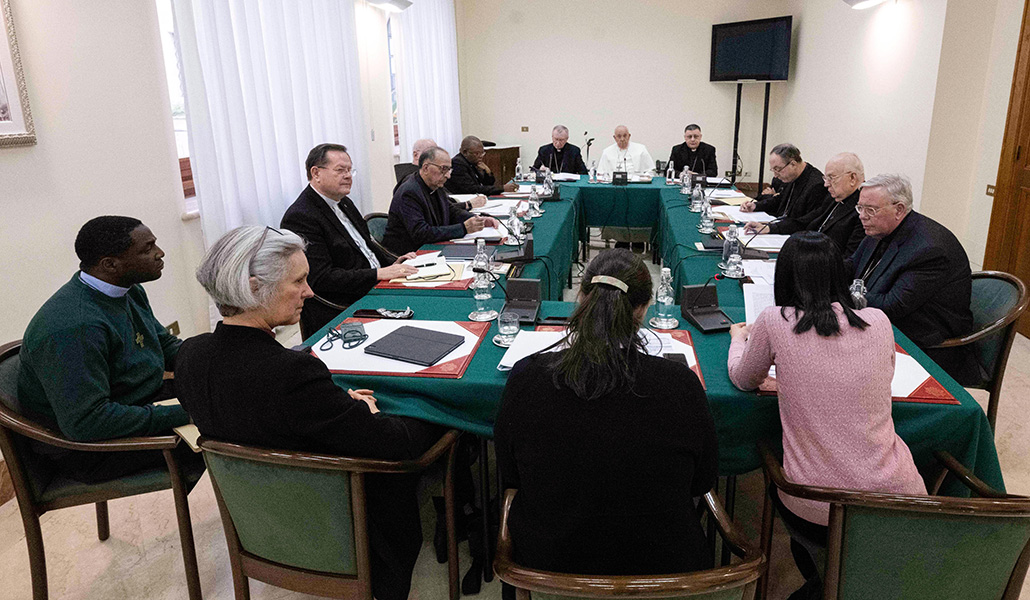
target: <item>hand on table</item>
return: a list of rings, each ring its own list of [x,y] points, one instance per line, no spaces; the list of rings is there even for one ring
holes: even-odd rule
[[[492,222],[492,218],[488,217],[483,217],[475,216],[468,219],[464,222],[464,226],[467,233],[475,233],[481,231],[484,227],[488,219]]]
[[[415,267],[398,262],[394,264],[377,269],[376,277],[380,280],[390,280],[405,277],[417,273],[418,271]]]
[[[394,264],[400,264],[405,261],[417,258],[417,253],[413,252],[409,252],[398,257]]]
[[[769,232],[769,226],[766,224],[755,222],[747,222],[744,228],[745,233],[765,234]]]
[[[754,212],[756,207],[756,201],[752,200],[747,200],[742,202],[739,209],[743,212]]]
[[[503,187],[504,192],[514,192],[518,190],[518,184],[514,182],[507,182]]]
[[[765,186],[762,192],[762,195],[774,196],[778,194],[777,193],[771,186]]]
[[[353,399],[364,402],[369,406],[370,412],[374,414],[380,412],[376,404],[376,400],[372,395],[374,392],[368,389],[362,389],[356,390],[348,389],[347,392],[349,396]]]
[[[486,205],[487,201],[487,197],[481,194],[476,196],[470,200],[471,208],[475,209],[476,208],[480,208]]]

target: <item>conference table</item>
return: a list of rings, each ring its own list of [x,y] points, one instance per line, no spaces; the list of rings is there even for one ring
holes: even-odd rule
[[[334,375],[334,381],[342,387],[373,389],[382,412],[422,419],[492,438],[493,425],[508,375],[496,368],[506,350],[492,344],[491,339],[498,331],[494,322],[460,379],[363,375]],[[900,332],[895,330],[896,341],[926,368],[961,403],[957,405],[893,402],[893,414],[897,431],[911,449],[916,463],[923,473],[933,473],[933,450],[946,449],[987,483],[999,489],[1005,489],[991,430],[982,410],[969,394]],[[761,466],[754,443],[764,438],[778,444],[781,434],[776,397],[737,390],[728,379],[726,360],[730,340],[727,333],[705,335],[681,320],[680,328],[691,332],[720,442],[719,470],[722,475],[744,474]],[[362,298],[308,341],[312,343],[325,335],[326,330],[351,316],[355,310],[395,306],[403,302],[414,310],[413,326],[420,320],[466,321],[475,304],[471,298],[422,295],[375,295]],[[541,317],[570,315],[575,304],[545,300],[541,309]],[[724,306],[728,315],[743,321],[743,303]],[[490,299],[491,307],[500,310],[504,299]],[[961,486],[944,491],[961,494]]]
[[[518,277],[541,279],[541,298],[547,300],[561,300],[572,264],[576,256],[578,239],[577,218],[577,207],[571,199],[543,202],[544,214],[531,220],[533,224],[534,260],[519,267]],[[432,287],[411,287],[403,289],[383,288],[376,287],[371,290],[371,295],[410,296],[441,296],[450,297],[471,296],[471,290],[436,289]],[[506,252],[517,250],[517,246],[496,245],[488,247],[488,251]],[[421,250],[442,250],[451,244],[424,245]],[[495,298],[504,298],[504,287],[495,286],[492,293]],[[401,300],[394,308],[405,308]],[[502,275],[501,284],[506,285],[506,277]]]

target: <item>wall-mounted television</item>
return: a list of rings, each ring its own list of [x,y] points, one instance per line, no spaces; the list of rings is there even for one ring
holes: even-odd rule
[[[766,19],[713,25],[710,77],[710,81],[718,82],[748,80],[759,81],[786,81],[789,75],[792,22],[792,15]]]

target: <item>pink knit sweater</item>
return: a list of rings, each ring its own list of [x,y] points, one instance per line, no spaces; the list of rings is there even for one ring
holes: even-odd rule
[[[849,325],[839,304],[834,304],[841,330],[839,336],[821,337],[813,328],[800,335],[791,331],[795,323],[793,308],[787,308],[785,320],[776,306],[764,309],[750,329],[747,341],[734,340],[729,349],[728,365],[730,380],[741,390],[753,390],[763,382],[771,365],[775,364],[781,422],[783,427],[784,471],[791,481],[808,485],[908,494],[926,494],[924,482],[916,469],[909,449],[896,433],[891,412],[891,390],[895,353],[892,326],[884,313],[872,307],[855,312],[871,326],[862,331]],[[827,525],[830,507],[824,503],[779,494],[787,509],[810,522]]]

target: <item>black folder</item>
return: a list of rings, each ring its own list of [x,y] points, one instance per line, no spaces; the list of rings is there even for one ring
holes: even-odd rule
[[[465,341],[464,336],[435,331],[406,325],[397,329],[364,348],[365,353],[428,367],[434,365]]]

